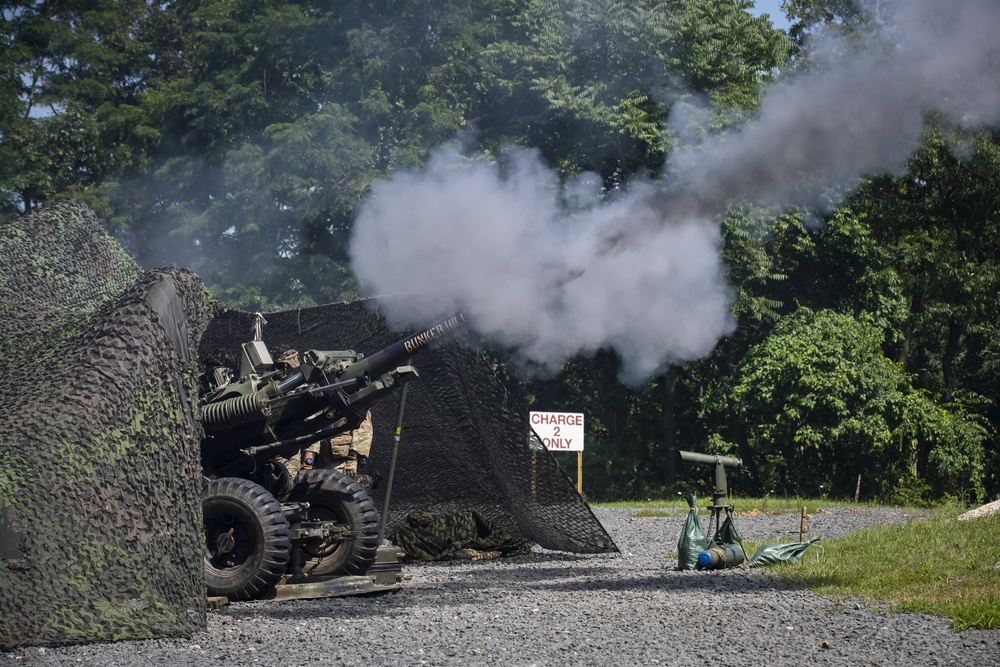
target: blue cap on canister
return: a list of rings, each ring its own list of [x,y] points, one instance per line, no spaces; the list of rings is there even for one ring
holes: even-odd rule
[[[713,565],[714,561],[713,554],[708,551],[702,551],[698,556],[697,562],[699,566],[703,567],[707,567]]]

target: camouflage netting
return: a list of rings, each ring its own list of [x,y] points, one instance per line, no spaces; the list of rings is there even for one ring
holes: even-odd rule
[[[528,417],[510,397],[484,356],[460,338],[450,344],[420,351],[412,361],[420,378],[411,384],[406,402],[401,440],[390,499],[388,534],[414,510],[445,511],[474,509],[515,536],[530,539],[545,548],[580,553],[617,552],[614,544],[548,450],[530,448]],[[358,350],[370,355],[410,333],[388,331],[373,302],[362,301],[266,314],[262,337],[273,354],[285,349]],[[200,352],[203,359],[233,360],[239,357],[239,345],[251,339],[255,315],[230,310],[214,320],[203,337]],[[398,391],[373,406],[374,435],[368,472],[386,480],[399,402]],[[381,508],[385,483],[375,487],[373,498]]]
[[[249,340],[255,315],[223,308],[191,273],[176,269],[142,272],[81,203],[61,202],[0,228],[0,405],[6,413],[0,431],[0,647],[189,635],[205,626],[200,450],[197,398],[199,360],[237,357],[240,344]],[[421,352],[414,361],[421,375],[409,390],[386,535],[414,509],[439,512],[472,508],[511,533],[551,549],[589,553],[617,551],[615,546],[548,451],[529,448],[527,417],[507,394],[483,356],[469,346],[455,343]],[[263,338],[271,349],[352,349],[370,353],[403,337],[388,330],[369,301],[266,314]],[[370,471],[386,478],[399,393],[377,403]],[[384,482],[374,492],[376,503],[383,502]]]
[[[0,403],[4,416],[0,431],[0,541],[4,544],[0,570],[0,643],[3,647],[186,635],[205,627],[205,616],[200,507],[200,435],[192,406],[197,397],[195,348],[201,331],[214,314],[213,303],[195,275],[177,270],[142,273],[117,243],[106,235],[90,211],[77,203],[63,202],[0,227]]]

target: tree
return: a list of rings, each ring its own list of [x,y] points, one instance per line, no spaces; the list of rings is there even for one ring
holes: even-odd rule
[[[760,85],[787,56],[790,45],[783,33],[749,14],[752,3],[740,0],[707,3],[694,0],[648,0],[630,3],[613,3],[600,0],[522,0],[510,14],[501,38],[486,51],[499,68],[493,87],[494,106],[479,124],[493,141],[505,137],[541,149],[548,163],[570,174],[588,170],[600,173],[611,189],[635,175],[656,175],[674,139],[667,129],[667,119],[676,102],[698,95],[709,97],[724,123],[757,106]]]
[[[73,196],[106,209],[94,189],[106,179],[140,163],[158,137],[138,105],[155,63],[150,46],[148,27],[162,7],[137,0],[103,2],[13,2],[0,4],[2,15],[0,69],[0,151],[4,157],[0,171],[0,212],[29,212],[58,197]]]
[[[996,296],[1000,281],[1000,218],[1000,145],[989,135],[974,135],[956,145],[939,130],[930,129],[921,147],[903,176],[878,178],[858,194],[858,202],[869,209],[873,227],[881,241],[890,251],[895,269],[901,275],[910,301],[905,336],[899,351],[899,360],[909,368],[926,367],[926,363],[936,358],[937,379],[927,374],[924,380],[951,400],[963,383],[960,371],[966,332],[984,325],[991,328],[1000,314]],[[920,336],[925,341],[922,353],[913,346]]]
[[[999,361],[995,344],[1000,320],[1000,219],[1000,142],[989,132],[943,130],[932,125],[904,175],[874,179],[857,193],[854,205],[868,211],[871,227],[900,279],[907,306],[894,356],[916,379],[916,383],[944,402],[959,404],[982,415],[992,424],[988,455],[993,463],[1000,461],[995,425],[1000,422],[997,389]],[[1000,487],[995,465],[991,465],[987,489],[994,495]]]
[[[834,31],[843,36],[856,36],[859,30],[863,30],[870,26],[874,18],[874,12],[878,9],[876,3],[871,3],[864,0],[784,0],[781,5],[792,24],[788,33],[801,48],[807,36],[818,30]]]
[[[460,133],[479,98],[477,53],[490,34],[491,3],[380,2],[374,5],[330,4],[311,0],[261,3],[241,0],[211,0],[207,2],[174,2],[170,7],[179,42],[164,44],[174,70],[145,95],[145,106],[163,133],[151,165],[105,186],[112,195],[120,234],[143,264],[180,263],[197,271],[219,292],[245,308],[271,308],[354,296],[345,250],[354,210],[372,180],[399,166],[417,165],[432,147]]]
[[[829,494],[841,497],[852,495],[858,474],[869,496],[883,498],[924,496],[924,501],[949,496],[970,500],[981,497],[983,490],[983,446],[987,433],[975,418],[958,407],[948,411],[911,385],[910,378],[882,352],[882,333],[871,322],[828,310],[817,311],[801,308],[778,323],[772,335],[751,349],[737,367],[733,390],[733,409],[755,454],[763,478],[772,481],[771,492],[798,494]]]

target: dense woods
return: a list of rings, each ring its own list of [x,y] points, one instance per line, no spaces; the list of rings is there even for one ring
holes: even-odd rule
[[[346,250],[357,208],[377,179],[423,163],[438,146],[457,139],[469,154],[497,156],[509,145],[532,148],[564,178],[595,171],[608,198],[639,180],[671,185],[670,155],[684,138],[670,119],[683,107],[706,110],[696,131],[709,135],[754,119],[766,89],[812,67],[809,39],[820,34],[864,41],[869,16],[855,0],[788,0],[789,32],[778,30],[746,0],[386,0],[368,3],[331,3],[318,0],[46,0],[0,3],[0,221],[66,196],[86,201],[143,266],[177,265],[192,268],[223,299],[236,307],[265,311],[358,297]],[[516,374],[496,351],[499,368],[527,408],[585,412],[588,422],[584,485],[591,499],[657,497],[707,482],[705,470],[680,470],[670,453],[679,448],[743,456],[751,473],[732,482],[742,492],[853,497],[860,477],[861,498],[917,502],[989,500],[1000,494],[998,285],[1000,274],[1000,137],[987,123],[956,125],[927,113],[919,146],[897,173],[871,173],[825,195],[826,205],[777,206],[733,199],[718,217],[737,327],[705,358],[665,369],[638,388],[619,381],[620,361],[612,351],[577,356],[555,377]]]

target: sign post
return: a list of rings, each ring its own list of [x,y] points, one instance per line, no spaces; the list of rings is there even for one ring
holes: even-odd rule
[[[550,451],[577,451],[577,490],[582,496],[582,455],[584,448],[584,415],[580,413],[548,412],[529,412],[529,418],[531,427],[538,436],[543,446]]]

